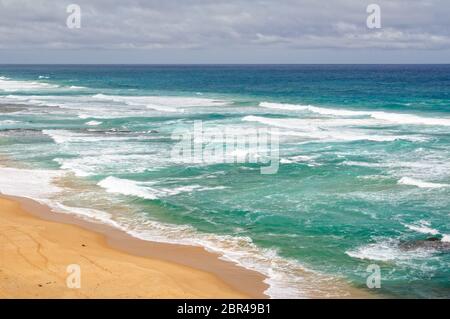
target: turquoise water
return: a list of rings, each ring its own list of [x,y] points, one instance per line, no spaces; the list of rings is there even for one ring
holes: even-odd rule
[[[445,243],[450,240],[450,65],[387,66],[311,65],[306,66],[0,66],[0,155],[26,171],[12,171],[16,177],[6,183],[29,183],[29,196],[43,198],[59,208],[113,224],[145,239],[203,245],[246,267],[260,271],[269,277],[269,294],[274,297],[305,297],[322,292],[334,297],[345,294],[335,280],[343,280],[366,291],[367,266],[375,264],[381,267],[381,288],[371,292],[397,297],[450,297],[449,250],[421,246],[405,249],[403,244],[419,242],[433,236]],[[192,129],[194,121],[202,121],[204,127],[221,132],[228,128],[236,132],[254,128],[277,128],[279,137],[280,167],[275,175],[262,175],[259,163],[178,163],[170,154],[177,141],[170,138],[176,129]],[[0,176],[0,192],[14,192],[5,183]]]

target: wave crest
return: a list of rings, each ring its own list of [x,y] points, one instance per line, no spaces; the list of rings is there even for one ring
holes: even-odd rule
[[[261,102],[259,106],[266,108],[295,111],[307,111],[323,115],[346,117],[360,117],[367,116],[375,119],[398,124],[407,125],[427,125],[446,126],[450,126],[450,118],[436,118],[424,117],[417,115],[403,113],[399,113],[376,111],[358,111],[343,109],[335,109],[319,107],[309,105],[287,104],[277,103]]]

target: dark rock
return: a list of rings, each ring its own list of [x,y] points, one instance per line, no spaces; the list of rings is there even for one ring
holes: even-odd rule
[[[430,237],[423,240],[406,241],[399,244],[399,248],[402,250],[407,251],[419,249],[427,249],[441,251],[445,252],[450,251],[450,243],[448,242],[442,242],[440,238],[436,237]]]

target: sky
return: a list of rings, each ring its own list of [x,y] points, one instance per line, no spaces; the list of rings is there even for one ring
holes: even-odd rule
[[[126,64],[254,63],[450,63],[450,0],[225,0],[19,0],[0,0],[0,63],[122,63]],[[368,28],[366,21],[370,13],[366,11],[369,4],[377,4],[380,9],[381,28]],[[66,11],[69,4],[78,4],[81,13],[80,28],[68,28],[67,20],[71,13]]]

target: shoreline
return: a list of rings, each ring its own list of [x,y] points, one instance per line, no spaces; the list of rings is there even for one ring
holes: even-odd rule
[[[151,242],[136,238],[114,227],[81,219],[75,215],[56,213],[50,207],[28,198],[0,194],[0,224],[3,246],[0,253],[2,257],[0,271],[0,298],[65,298],[119,298],[269,298],[263,293],[268,287],[262,274],[239,266],[231,262],[219,259],[220,255],[210,252],[201,247]],[[82,278],[87,277],[91,282],[102,281],[104,287],[98,282],[95,288],[70,289],[66,287],[64,277],[70,275],[61,268],[55,274],[56,260],[64,259],[65,254],[84,260],[102,259],[102,266],[98,267],[98,262],[92,262],[96,267],[82,265],[82,269],[91,269],[83,272]],[[153,284],[148,286],[143,283],[143,278],[159,282],[159,286]],[[37,266],[30,259],[43,259],[44,265]],[[28,236],[28,241],[15,240],[23,236]],[[119,279],[122,275],[127,277],[126,283]],[[37,283],[42,276],[42,283]],[[28,250],[31,256],[25,255]],[[12,233],[11,238],[6,234]]]
[[[101,238],[104,248],[133,257],[139,257],[167,263],[173,266],[187,267],[191,270],[213,276],[216,283],[226,286],[225,290],[233,289],[233,295],[229,297],[219,294],[207,294],[178,297],[174,296],[157,297],[141,296],[143,298],[199,298],[255,298],[259,299],[274,298],[290,298],[313,299],[319,298],[343,299],[380,298],[380,296],[360,287],[354,286],[343,278],[331,276],[299,269],[298,274],[304,281],[299,288],[306,284],[307,290],[297,297],[274,296],[269,292],[272,287],[272,278],[263,272],[247,268],[233,261],[228,259],[218,252],[210,251],[204,246],[188,245],[166,242],[154,241],[136,237],[126,231],[98,220],[78,215],[50,206],[46,203],[39,200],[40,195],[22,195],[22,189],[29,187],[28,182],[20,181],[17,188],[7,190],[0,194],[0,237],[2,237],[2,200],[10,200],[19,205],[22,213],[31,218],[41,221],[56,223],[58,227],[74,226],[82,231],[86,231]],[[2,266],[0,261],[0,298],[2,298]],[[4,255],[2,243],[0,238],[0,256]],[[2,164],[8,162],[8,158],[0,158]],[[13,165],[1,166],[7,169]],[[11,183],[6,179],[3,183]],[[92,298],[102,298],[97,295]],[[312,284],[315,288],[311,289]]]

